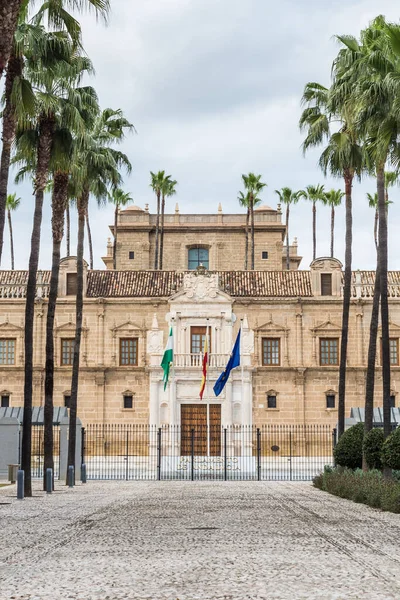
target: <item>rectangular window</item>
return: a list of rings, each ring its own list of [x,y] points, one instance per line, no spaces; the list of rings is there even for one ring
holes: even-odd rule
[[[70,406],[71,396],[69,395],[64,395],[64,405],[66,408],[70,408]]]
[[[338,365],[338,338],[320,338],[320,365]]]
[[[73,355],[74,349],[75,339],[61,339],[61,366],[72,366],[73,362]]]
[[[262,257],[263,261],[264,259],[268,259],[268,251],[262,251]]]
[[[206,248],[197,247],[189,249],[188,254],[188,270],[196,270],[198,266],[203,265],[208,271],[209,267],[209,250]]]
[[[390,406],[391,408],[395,408],[395,398],[397,398],[393,395],[391,395],[390,398]]]
[[[15,365],[15,349],[16,339],[0,339],[0,365]]]
[[[262,338],[262,364],[265,366],[280,366],[280,339],[270,338]]]
[[[132,260],[134,259],[134,251],[129,251],[129,259]]]
[[[1,398],[1,406],[2,408],[6,408],[10,406],[10,399],[9,395],[2,395]]]
[[[390,365],[394,365],[395,366],[399,365],[399,339],[397,338],[390,338],[389,342],[390,346]]]
[[[331,296],[332,294],[332,274],[321,274],[321,295],[324,296]]]
[[[326,395],[326,408],[329,409],[334,409],[335,407],[335,395],[333,394],[330,394]]]
[[[138,338],[127,338],[125,339],[120,339],[120,366],[138,366]]]
[[[276,409],[277,407],[277,399],[276,395],[268,395],[267,398],[267,408],[272,409]]]
[[[77,273],[67,273],[66,278],[66,295],[71,295],[76,296],[77,290]]]
[[[191,353],[196,354],[203,353],[205,348],[205,344],[207,335],[207,326],[199,327],[195,327],[191,327]],[[208,328],[208,352],[212,351],[211,350],[211,330],[212,329]]]
[[[133,396],[131,395],[124,395],[123,399],[124,401],[124,409],[132,409],[133,407]]]

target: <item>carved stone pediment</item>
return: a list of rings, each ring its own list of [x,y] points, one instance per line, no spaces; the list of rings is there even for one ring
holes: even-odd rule
[[[320,335],[334,333],[336,334],[341,333],[341,328],[339,325],[334,323],[329,320],[318,325],[311,329],[311,332],[315,335]]]
[[[170,301],[201,303],[211,302],[226,301],[232,302],[231,297],[219,288],[218,274],[212,274],[205,271],[203,272],[196,272],[184,274],[182,287],[178,292],[171,297]]]
[[[342,263],[338,259],[334,258],[322,257],[323,258],[318,258],[313,261],[310,266],[311,270],[322,270],[327,272],[335,270],[341,271],[343,267]]]
[[[18,332],[16,331],[21,332],[23,331],[23,327],[12,323],[8,321],[8,319],[4,322],[0,323],[0,331],[3,333]]]
[[[397,324],[390,320],[389,321],[389,331],[390,335],[400,335],[400,325]],[[381,325],[379,325],[378,330],[379,335],[381,335],[382,328]]]
[[[255,329],[257,332],[262,333],[279,333],[283,334],[290,330],[287,327],[281,326],[271,320],[256,328]]]

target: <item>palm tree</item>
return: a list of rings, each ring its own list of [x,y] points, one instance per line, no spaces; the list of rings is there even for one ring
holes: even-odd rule
[[[325,194],[323,185],[318,185],[316,186],[310,185],[305,188],[304,193],[304,197],[312,202],[312,220],[313,242],[313,260],[317,259],[316,258],[316,203],[319,201],[324,202]]]
[[[330,255],[333,259],[334,255],[334,237],[335,215],[335,208],[341,205],[344,194],[341,190],[332,189],[324,194],[325,197],[324,202],[327,205],[331,207],[331,238]]]
[[[11,53],[13,38],[17,25],[19,12],[22,4],[22,0],[0,0],[0,79],[7,65]]]
[[[367,197],[369,206],[370,208],[374,208],[375,212],[374,223],[374,240],[377,253],[378,251],[378,222],[379,218],[378,211],[378,196],[376,192],[374,195],[367,193]]]
[[[87,231],[88,238],[89,256],[89,267],[92,271],[94,267],[93,251],[93,247],[91,231],[89,216],[89,208],[87,205],[85,216],[85,220]]]
[[[120,208],[125,206],[133,201],[133,200],[129,192],[125,192],[120,188],[113,188],[109,196],[109,201],[114,204],[115,208],[114,215],[114,233],[113,256],[113,269],[116,270],[117,266],[117,252],[118,214]]]
[[[367,198],[369,203],[369,207],[373,208],[375,212],[374,225],[374,237],[377,259],[374,288],[372,309],[371,314],[368,353],[367,366],[365,396],[365,409],[364,428],[365,434],[373,428],[373,413],[375,382],[375,369],[378,327],[379,319],[380,289],[379,249],[378,238],[378,223],[379,219],[378,204],[378,194],[371,195],[367,192]],[[388,192],[385,185],[386,209],[390,204]],[[391,176],[387,179],[389,185],[394,185],[396,179]],[[363,469],[367,470],[367,463],[364,455],[363,458]]]
[[[36,168],[34,182],[35,205],[29,264],[29,271],[26,292],[25,323],[25,369],[23,435],[21,458],[21,467],[25,472],[25,496],[31,496],[31,436],[33,356],[33,329],[36,282],[40,244],[41,227],[44,192],[47,184],[53,145],[58,125],[62,126],[67,120],[76,131],[83,130],[85,125],[78,107],[97,107],[97,97],[92,87],[75,87],[84,73],[90,72],[92,68],[89,60],[78,55],[75,49],[66,36],[56,35],[64,42],[63,59],[48,68],[41,60],[39,56],[31,58],[26,68],[27,75],[34,91],[37,114],[36,119],[29,119],[21,122],[17,137],[17,145],[20,156],[25,156],[32,163],[32,142],[36,150]]]
[[[70,202],[67,202],[65,213],[66,236],[66,256],[69,257],[71,252],[70,249],[70,233],[71,229],[70,218]]]
[[[155,253],[154,268],[156,271],[159,267],[159,233],[160,219],[161,199],[162,189],[164,184],[165,176],[165,171],[161,171],[154,173],[150,171],[151,178],[151,182],[150,186],[156,194],[157,204],[156,226],[155,237]]]
[[[245,238],[245,253],[244,266],[244,270],[248,271],[248,250],[249,230],[250,212],[250,208],[249,193],[244,194],[244,193],[240,191],[237,198],[239,202],[240,206],[241,206],[246,208],[246,215]]]
[[[268,184],[261,182],[262,175],[256,175],[251,172],[246,175],[243,173],[242,178],[245,189],[248,193],[249,209],[250,218],[251,236],[251,270],[254,270],[255,258],[255,249],[254,226],[254,211],[255,199],[262,190]]]
[[[275,190],[275,192],[278,196],[281,204],[286,204],[286,269],[290,271],[290,256],[289,233],[289,222],[290,206],[297,203],[300,198],[304,196],[304,192],[302,190],[294,192],[289,187],[284,187],[280,190]]]
[[[388,162],[398,168],[400,151],[398,142],[400,130],[398,103],[399,91],[400,56],[398,41],[400,37],[400,25],[387,23],[384,17],[379,16],[366,29],[361,32],[360,41],[343,36],[339,38],[345,47],[344,51],[351,59],[346,61],[347,83],[351,85],[352,96],[356,99],[358,112],[357,119],[363,134],[367,140],[366,147],[377,177],[378,211],[379,265],[380,296],[382,335],[382,366],[384,434],[386,438],[391,431],[390,388],[390,357],[387,271],[388,267],[387,222],[385,195],[385,170]]]
[[[177,181],[171,180],[171,176],[169,175],[165,177],[162,188],[161,212],[160,229],[160,239],[159,262],[159,269],[162,270],[163,266],[164,235],[164,226],[165,204],[165,198],[170,197],[176,194],[176,189]]]
[[[328,142],[319,160],[320,167],[326,176],[328,170],[333,176],[343,178],[345,187],[346,214],[345,255],[345,270],[343,296],[343,305],[339,376],[338,423],[338,436],[344,432],[345,414],[346,367],[352,271],[352,189],[353,181],[356,174],[360,177],[365,165],[364,152],[359,140],[359,134],[355,125],[355,108],[348,94],[339,100],[336,88],[338,84],[335,80],[330,90],[317,83],[310,83],[306,85],[301,103],[306,105],[300,119],[300,129],[308,132],[302,148],[305,153],[309,148]],[[338,121],[342,124],[339,130],[331,133],[330,127],[332,121]],[[315,235],[314,237],[314,259],[315,257]],[[322,186],[318,186],[323,194]]]
[[[81,29],[79,23],[66,11],[66,5],[70,4],[69,0],[46,0],[40,7],[37,13],[28,24],[28,12],[29,0],[23,0],[19,12],[19,20],[12,41],[11,53],[8,62],[5,85],[3,118],[2,147],[0,166],[0,263],[2,254],[5,218],[5,211],[11,154],[11,147],[15,137],[17,119],[34,113],[34,98],[29,81],[24,76],[25,59],[30,56],[41,56],[42,64],[54,64],[59,58],[58,38],[56,32],[49,36],[43,27],[42,22],[47,18],[47,22],[50,29],[62,30],[67,33],[74,45],[81,47]],[[94,11],[97,17],[102,17],[106,22],[110,6],[108,0],[74,0],[73,5],[74,9],[82,10],[86,8]],[[0,14],[0,72],[1,70],[1,45],[3,39],[1,33],[1,19],[5,16]],[[18,3],[8,0],[7,10]]]
[[[11,265],[11,270],[14,270],[14,255],[13,234],[12,223],[11,212],[17,210],[20,204],[21,199],[17,197],[16,193],[7,195],[7,201],[6,206],[8,219],[10,238],[10,243]]]
[[[77,405],[79,380],[80,350],[83,316],[83,256],[85,220],[90,194],[96,197],[99,202],[105,202],[109,197],[109,186],[116,188],[121,185],[122,181],[120,170],[123,166],[130,173],[131,165],[126,155],[110,147],[112,143],[120,143],[124,137],[125,130],[132,130],[133,126],[123,115],[121,110],[104,109],[98,116],[93,125],[81,136],[79,146],[73,161],[72,178],[73,179],[78,213],[77,273],[76,314],[76,326],[73,359],[69,423],[68,454],[68,466],[75,466],[76,434]]]

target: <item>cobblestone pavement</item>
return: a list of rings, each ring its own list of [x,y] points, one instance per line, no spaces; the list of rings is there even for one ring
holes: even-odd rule
[[[59,486],[54,494],[47,496],[36,487],[33,499],[15,500],[15,486],[0,489],[0,600],[110,600],[133,599],[149,600],[266,599],[400,599],[400,516],[381,512],[330,496],[305,483],[263,482],[90,482],[71,489]]]

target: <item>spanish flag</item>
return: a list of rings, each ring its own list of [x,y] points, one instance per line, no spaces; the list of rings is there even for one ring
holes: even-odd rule
[[[206,383],[207,376],[208,356],[208,329],[204,346],[204,352],[202,364],[202,379],[200,391],[200,398],[202,401]]]

